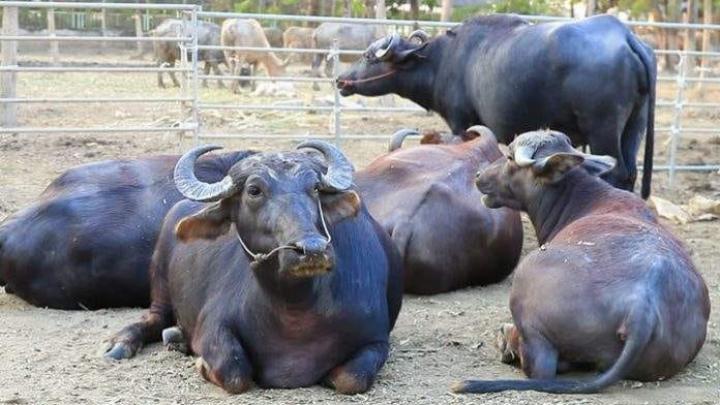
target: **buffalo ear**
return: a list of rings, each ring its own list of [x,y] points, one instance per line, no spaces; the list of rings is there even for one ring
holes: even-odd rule
[[[556,153],[552,155],[536,161],[532,167],[533,173],[547,183],[554,183],[562,179],[568,171],[582,164],[585,159],[582,155],[570,153]]]
[[[356,216],[360,209],[361,203],[361,199],[358,192],[351,190],[335,193],[325,193],[321,194],[322,208],[323,214],[328,224],[335,224],[347,218]]]
[[[393,53],[393,61],[400,63],[404,62],[410,57],[415,57],[423,59],[427,56],[418,52],[424,49],[428,42],[422,44],[413,48]]]
[[[199,239],[213,240],[229,231],[231,220],[231,204],[224,199],[219,202],[213,203],[195,214],[185,217],[176,225],[175,232],[177,238],[183,242],[188,242]]]
[[[610,171],[614,168],[617,162],[615,158],[605,155],[597,155],[585,154],[584,156],[585,160],[582,166],[588,173],[594,176],[601,176]]]

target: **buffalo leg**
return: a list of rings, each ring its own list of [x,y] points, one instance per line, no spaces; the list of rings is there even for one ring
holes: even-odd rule
[[[174,71],[169,71],[168,73],[170,76],[173,82],[173,85],[176,87],[180,87],[180,84],[176,76]]]
[[[240,76],[241,64],[238,60],[233,60],[230,65],[231,67],[231,76]],[[239,88],[241,83],[239,79],[235,78],[231,80],[231,85],[230,89],[233,94],[239,93]]]
[[[200,355],[196,363],[198,370],[206,380],[221,387],[230,393],[237,394],[247,391],[252,385],[252,369],[251,364],[240,342],[233,334],[230,329],[217,322],[218,327],[203,329],[202,334],[193,343],[193,351]]]
[[[344,394],[355,394],[367,391],[371,386],[378,372],[385,362],[388,356],[389,348],[388,342],[378,342],[362,348],[347,362],[331,370],[325,380],[326,384],[334,388],[338,392]]]
[[[108,343],[108,348],[105,353],[105,357],[117,360],[133,357],[141,347],[145,344],[162,340],[162,330],[172,325],[173,320],[172,309],[168,304],[155,304],[154,302],[150,309],[143,315],[142,320],[125,327],[111,338]]]
[[[539,379],[552,379],[556,377],[558,366],[558,351],[542,336],[534,332],[530,333],[522,334],[522,339],[519,340],[518,350],[520,357],[520,361],[523,372],[530,378]]]
[[[203,72],[205,76],[208,76],[210,73],[210,63],[206,61],[205,63],[204,61],[204,67]],[[204,78],[202,81],[202,86],[203,88],[207,88],[208,87],[207,78]]]
[[[158,87],[163,88],[165,88],[166,87],[163,81],[163,73],[162,71],[158,71],[157,75],[157,79]],[[159,67],[157,68],[162,68],[164,64],[161,62],[159,62],[157,66]]]
[[[214,64],[212,65],[213,73],[218,76],[222,76],[223,75],[219,67],[219,64]],[[221,89],[225,89],[225,86],[222,79],[218,78],[217,81],[217,87]]]
[[[630,191],[633,191],[637,175],[637,154],[647,122],[646,118],[648,113],[647,110],[648,106],[645,102],[641,108],[636,108],[631,115],[628,120],[623,131],[621,141],[621,148],[623,159],[625,163],[627,174],[626,184],[623,188]]]
[[[519,365],[520,358],[519,353],[520,338],[517,329],[514,324],[509,323],[507,324],[503,324],[499,330],[496,341],[496,346],[500,352],[501,356],[501,361],[506,364],[512,364]]]
[[[597,155],[607,155],[611,156],[617,160],[616,166],[609,172],[601,176],[605,181],[618,188],[626,188],[628,176],[626,169],[626,164],[623,158],[621,146],[621,134],[624,127],[625,117],[621,112],[613,111],[609,114],[605,113],[590,117],[580,121],[580,128],[586,139],[590,148],[591,153]],[[623,117],[622,123],[618,123],[618,117]]]
[[[313,58],[312,64],[311,67],[312,73],[312,77],[321,77],[319,70],[325,55],[321,54],[316,54]],[[318,82],[313,82],[312,89],[316,91],[320,90],[320,88],[318,84]]]

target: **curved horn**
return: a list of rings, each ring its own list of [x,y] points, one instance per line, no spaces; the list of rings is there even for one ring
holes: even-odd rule
[[[375,51],[375,57],[379,59],[383,59],[390,55],[389,51],[396,45],[399,40],[399,36],[397,33],[393,33],[388,41],[386,41],[386,45],[382,48]]]
[[[235,186],[232,180],[229,176],[225,176],[221,181],[214,183],[206,183],[198,180],[194,173],[194,168],[196,160],[202,155],[213,150],[221,149],[221,146],[211,145],[207,145],[194,148],[183,155],[178,161],[175,167],[174,174],[174,180],[177,188],[183,196],[191,200],[203,202],[208,202],[215,201],[230,196],[236,191]]]
[[[411,41],[415,38],[416,38],[420,39],[420,43],[423,44],[429,40],[430,38],[429,34],[424,31],[424,30],[419,29],[414,31],[409,35],[408,40]]]
[[[522,167],[529,166],[535,163],[535,158],[534,160],[533,156],[535,152],[535,149],[528,146],[522,145],[515,148],[514,155],[514,160],[518,165]]]
[[[307,148],[314,149],[322,153],[328,165],[327,173],[321,176],[322,189],[329,192],[346,190],[350,188],[352,184],[352,179],[354,168],[352,164],[342,152],[336,147],[326,142],[318,141],[306,141],[298,145],[297,149]]]
[[[405,138],[411,135],[421,135],[418,131],[414,129],[402,129],[395,132],[392,136],[390,142],[388,146],[388,152],[392,152],[396,150],[401,148]]]
[[[493,132],[487,127],[482,125],[476,125],[470,127],[466,129],[466,132],[474,132],[480,135],[481,137],[486,136],[490,136],[494,138],[495,138],[495,136]]]

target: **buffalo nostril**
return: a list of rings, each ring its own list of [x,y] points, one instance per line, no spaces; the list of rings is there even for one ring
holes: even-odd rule
[[[327,241],[325,238],[317,237],[313,237],[304,239],[296,243],[297,248],[302,251],[304,255],[320,255],[324,253],[327,247]]]

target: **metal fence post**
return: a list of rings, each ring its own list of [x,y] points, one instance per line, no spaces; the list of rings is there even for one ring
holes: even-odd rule
[[[199,32],[198,11],[201,11],[201,6],[195,6],[192,11],[191,17],[192,31],[192,90],[191,115],[193,127],[193,141],[196,147],[199,143],[199,136],[200,126],[198,106],[199,90],[198,56],[199,36]]]
[[[333,69],[333,80],[332,84],[334,91],[334,103],[333,107],[334,125],[335,144],[339,146],[341,139],[340,117],[341,113],[340,98],[339,90],[335,84],[339,74],[339,47],[337,37],[333,41],[332,49]]]
[[[677,89],[676,93],[673,117],[671,127],[671,139],[669,155],[669,168],[668,187],[672,190],[674,186],[676,167],[676,160],[677,146],[681,133],[684,98],[684,90],[686,86],[687,62],[687,50],[683,53],[679,53],[679,61],[677,67],[677,76],[676,83]]]
[[[18,7],[5,6],[3,9],[2,28],[2,34],[7,36],[18,35],[18,28],[19,20]],[[17,72],[11,71],[0,72],[0,98],[16,98]],[[5,66],[13,66],[17,65],[17,41],[1,41],[2,57],[0,65]],[[12,103],[2,103],[2,115],[0,120],[0,124],[4,127],[15,127],[17,123],[17,105]]]

